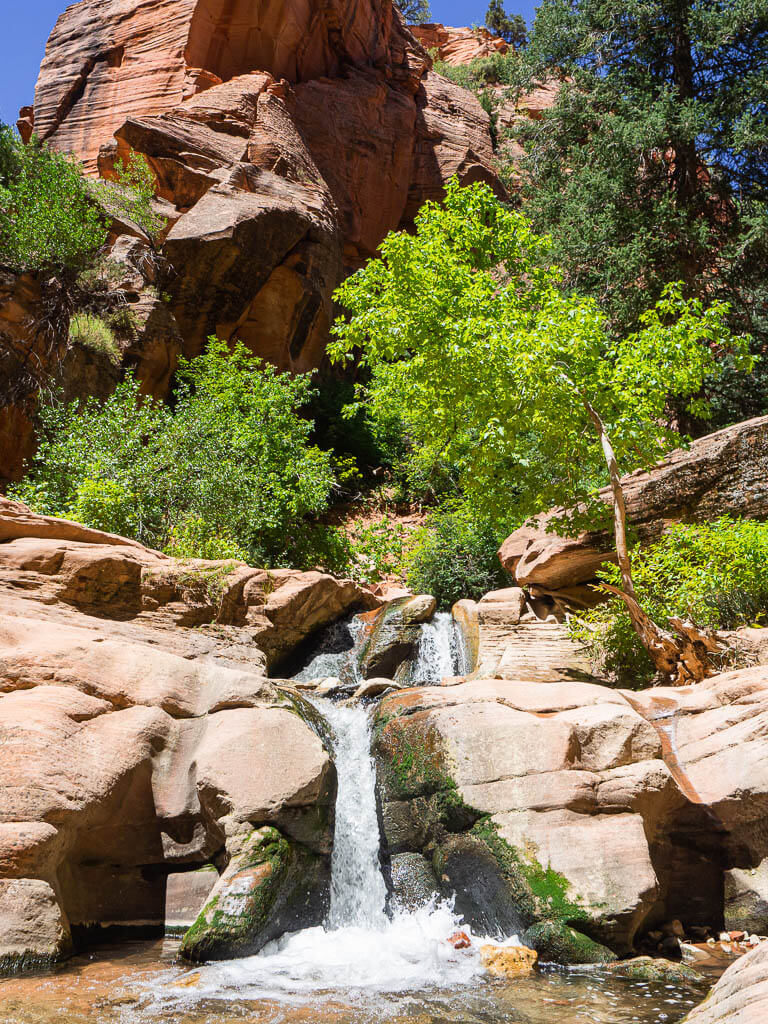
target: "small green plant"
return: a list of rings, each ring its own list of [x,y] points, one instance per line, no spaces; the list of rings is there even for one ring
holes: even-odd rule
[[[241,561],[248,561],[248,551],[231,537],[222,532],[212,533],[208,522],[198,517],[192,516],[170,528],[168,540],[164,549],[166,553],[180,559],[197,558],[212,560],[234,559]]]
[[[299,412],[310,394],[309,377],[285,375],[253,358],[241,344],[232,349],[214,337],[203,354],[180,366],[172,408],[140,394],[140,383],[129,373],[107,400],[64,405],[54,400],[43,403],[39,412],[42,430],[38,452],[14,494],[40,512],[77,518],[87,524],[128,535],[156,548],[172,547],[190,557],[247,554],[251,564],[274,564],[285,550],[286,538],[302,533],[308,517],[326,509],[333,481],[330,457],[308,442],[312,426]]]
[[[768,621],[768,523],[722,517],[711,524],[681,524],[671,526],[656,544],[633,552],[633,573],[638,597],[656,621],[667,628],[671,617],[689,619],[699,626],[730,629],[743,625],[765,625]],[[652,681],[654,669],[631,624],[622,602],[610,600],[569,624],[572,637],[588,650],[596,666],[626,686],[639,687]],[[617,566],[608,566],[598,574],[601,579],[613,586],[619,578]]]
[[[351,532],[351,552],[350,575],[360,582],[377,582],[389,575],[396,575],[402,573],[404,544],[406,530],[402,525],[385,516],[376,521],[355,525]]]
[[[155,212],[153,205],[156,187],[156,179],[144,155],[132,151],[126,162],[121,158],[116,161],[114,168],[116,185],[102,181],[97,184],[97,193],[108,213],[114,216],[122,216],[132,221],[142,229],[153,243],[157,241],[166,223],[166,219]]]
[[[140,319],[134,310],[125,302],[121,302],[112,309],[104,314],[103,318],[112,330],[118,334],[133,338],[140,326]]]
[[[118,365],[120,361],[120,353],[111,324],[97,315],[86,312],[78,312],[71,317],[69,332],[69,339],[72,344],[78,344],[106,357],[114,365]]]
[[[448,610],[456,601],[465,598],[478,600],[484,593],[504,586],[508,579],[498,559],[499,535],[489,522],[476,518],[467,505],[454,503],[442,507],[430,516],[424,526],[415,531],[405,558],[405,574],[408,585],[414,592],[429,593],[434,595],[441,610]]]

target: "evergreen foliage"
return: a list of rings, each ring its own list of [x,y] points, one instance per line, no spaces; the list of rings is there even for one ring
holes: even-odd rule
[[[429,0],[396,0],[397,5],[405,21],[407,25],[428,23],[432,18]]]
[[[485,19],[485,26],[493,35],[501,38],[516,48],[520,48],[526,45],[527,39],[527,28],[524,18],[519,14],[510,16],[506,13],[502,0],[490,0]]]
[[[518,96],[555,73],[564,83],[555,106],[538,121],[521,121],[516,132],[529,154],[524,166],[526,210],[538,230],[552,235],[554,259],[564,268],[566,285],[596,298],[606,311],[615,335],[635,329],[643,310],[658,299],[669,282],[682,280],[686,296],[729,301],[731,328],[753,334],[755,355],[768,350],[768,281],[763,270],[768,263],[768,0],[543,0],[519,69]],[[727,363],[719,388],[712,379],[706,384],[719,424],[768,410],[768,367],[763,359],[751,377],[736,378]]]

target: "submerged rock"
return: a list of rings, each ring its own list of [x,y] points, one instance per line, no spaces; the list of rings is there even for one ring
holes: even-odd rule
[[[436,897],[441,895],[439,884],[431,865],[422,854],[410,852],[394,855],[391,860],[391,877],[393,897],[400,908],[411,911],[427,904]]]
[[[641,956],[611,964],[609,970],[613,973],[635,980],[666,984],[693,986],[700,986],[707,983],[697,971],[683,963],[674,962],[660,957]]]
[[[284,837],[276,829],[265,827],[252,833],[239,853],[235,855],[215,886],[198,918],[182,939],[180,954],[191,961],[215,960],[255,954],[268,942],[285,932],[320,924],[327,908],[330,873],[327,859]]]

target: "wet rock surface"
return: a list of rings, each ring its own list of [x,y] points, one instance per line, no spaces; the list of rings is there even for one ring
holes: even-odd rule
[[[135,544],[64,521],[35,516],[23,507],[0,498],[0,601],[0,759],[4,781],[0,801],[0,953],[14,962],[36,962],[64,957],[83,936],[97,937],[101,925],[164,929],[168,876],[181,868],[226,863],[233,844],[255,827],[272,825],[313,863],[327,864],[331,845],[336,772],[318,733],[301,719],[301,697],[289,695],[266,677],[266,666],[365,596],[354,583],[341,583],[319,573],[266,573],[238,563],[179,563]]]
[[[375,733],[385,838],[393,853],[418,852],[431,861],[445,894],[457,893],[457,905],[471,924],[503,934],[525,934],[526,943],[564,963],[626,955],[659,923],[679,917],[686,936],[699,927],[706,936],[724,919],[724,870],[738,863],[760,864],[765,856],[768,771],[764,738],[768,712],[768,671],[759,667],[728,673],[683,690],[618,691],[589,683],[475,679],[449,686],[414,689],[382,698]],[[670,933],[670,946],[678,957],[680,939]]]
[[[322,923],[329,901],[330,867],[327,860],[281,835],[276,829],[262,828],[244,838],[211,892],[197,919],[184,936],[180,949],[181,955],[193,962],[247,956],[257,953],[267,942],[283,934]]]

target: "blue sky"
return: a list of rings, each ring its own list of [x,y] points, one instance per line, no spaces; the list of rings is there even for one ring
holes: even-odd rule
[[[47,38],[58,16],[68,5],[66,0],[7,0],[3,17],[3,30],[0,39],[0,119],[14,124],[20,106],[33,102],[34,87]],[[433,19],[451,25],[463,25],[483,22],[488,0],[431,0]],[[506,6],[508,13],[522,13],[530,23],[534,7],[533,0],[507,0]]]

